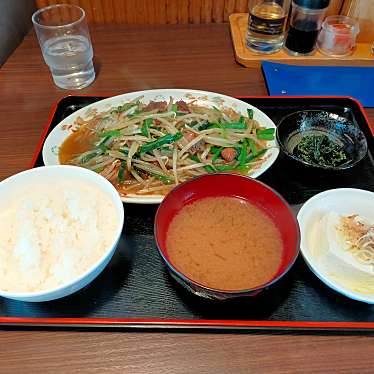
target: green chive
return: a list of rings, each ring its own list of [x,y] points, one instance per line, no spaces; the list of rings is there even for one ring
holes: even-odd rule
[[[174,183],[172,182],[174,181],[170,178],[166,176],[157,174],[155,173],[150,172],[149,170],[145,171],[145,170],[139,168],[139,169],[135,167],[135,169],[139,170],[140,172],[145,173],[149,175],[154,177],[159,180],[163,183],[167,185]]]
[[[196,155],[190,155],[189,158],[194,161],[198,163],[200,163],[200,160],[198,156]]]
[[[88,154],[81,158],[80,162],[82,163],[80,164],[84,164],[88,163],[88,162],[99,154],[97,151],[95,151],[93,152]]]
[[[119,149],[119,153],[120,152],[127,156],[129,152],[129,150],[127,149]]]
[[[104,137],[96,144],[98,147],[105,146],[105,143],[112,137],[109,135]]]
[[[125,180],[124,177],[124,172],[126,168],[126,162],[124,161],[122,161],[118,172],[118,180],[120,184],[123,184]]]
[[[153,150],[161,147],[162,145],[169,144],[173,143],[181,139],[184,136],[179,132],[174,135],[170,134],[168,134],[154,141],[143,144],[140,148],[140,154],[143,154],[149,152]]]
[[[211,127],[209,126],[213,125],[208,121],[204,121],[201,125],[198,126],[198,131],[202,131],[207,129]]]
[[[255,156],[257,154],[257,150],[255,144],[253,140],[249,138],[246,138],[246,140],[251,152],[251,154]]]
[[[99,137],[103,138],[112,137],[117,137],[121,135],[121,134],[120,130],[108,130],[110,131],[105,131],[99,134],[98,133]]]
[[[152,118],[148,118],[144,120],[141,130],[142,135],[149,137],[150,133],[149,132],[149,128],[152,124],[153,123],[153,119]]]
[[[212,164],[213,163],[218,159],[221,154],[222,151],[224,147],[213,147],[211,148],[215,148],[217,149],[213,150],[213,156],[211,160]]]
[[[223,128],[221,124],[219,123],[209,123],[209,124],[206,128],[206,129],[219,128]]]
[[[243,122],[232,122],[230,123],[214,123],[210,124],[209,129],[213,128],[230,129],[236,129],[243,130],[247,129],[247,125]]]
[[[110,114],[117,113],[121,113],[128,110],[133,107],[138,105],[138,103],[126,103],[121,106],[119,106],[114,109],[110,112]]]
[[[242,122],[238,121],[240,122],[236,122],[228,123],[224,124],[224,128],[227,129],[233,129],[246,130],[248,127],[246,123]]]
[[[204,165],[204,169],[209,173],[213,173],[217,171],[216,170],[215,167],[214,167],[210,165],[206,165],[205,167]]]
[[[216,165],[215,168],[217,171],[231,171],[236,169],[236,166],[230,165]]]
[[[97,147],[101,149],[100,150],[104,153],[109,149],[105,144],[101,144]]]
[[[275,129],[273,128],[269,128],[267,129],[257,130],[256,135],[257,135],[257,139],[262,140],[274,140],[275,136]]]
[[[163,176],[154,174],[154,176],[155,178],[160,180],[161,181],[165,184],[168,185],[173,183],[173,182],[170,178]]]
[[[247,146],[246,142],[244,142],[242,147],[241,150],[239,157],[238,156],[239,165],[243,166],[246,162],[247,154]]]
[[[263,149],[260,151],[255,155],[251,154],[248,158],[247,156],[246,163],[248,163],[254,160],[255,159],[260,157],[266,153],[267,149]]]

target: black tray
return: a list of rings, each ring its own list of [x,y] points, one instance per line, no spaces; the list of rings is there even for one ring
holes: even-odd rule
[[[91,326],[196,328],[275,329],[324,329],[337,330],[346,329],[374,331],[374,306],[351,300],[328,288],[310,271],[300,256],[291,270],[280,282],[256,297],[222,302],[205,300],[191,294],[177,284],[169,275],[158,254],[153,235],[153,222],[157,205],[141,205],[125,204],[125,221],[122,239],[112,260],[100,276],[84,289],[75,294],[56,301],[37,303],[19,302],[0,298],[0,325],[12,325]],[[374,191],[374,164],[373,160],[374,144],[370,125],[360,104],[355,100],[348,98],[317,97],[313,98],[269,97],[239,98],[262,110],[277,124],[283,116],[298,110],[309,109],[324,109],[351,119],[360,127],[367,137],[369,153],[356,167],[337,173],[328,173],[296,166],[281,154],[274,165],[266,172],[259,179],[275,189],[291,204],[296,212],[307,199],[324,190],[341,187],[359,188]],[[33,167],[42,166],[41,148],[46,135],[64,118],[80,108],[99,100],[104,97],[68,96],[56,104],[33,160]]]

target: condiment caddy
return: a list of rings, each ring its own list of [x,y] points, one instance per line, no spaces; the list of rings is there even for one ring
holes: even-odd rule
[[[317,50],[313,55],[291,55],[282,49],[275,53],[270,54],[256,53],[247,48],[247,43],[246,39],[248,27],[248,13],[233,13],[229,18],[231,34],[236,61],[241,64],[247,67],[259,66],[263,60],[310,65],[320,64],[324,65],[328,64],[341,65],[373,65],[373,56],[370,43],[357,43],[355,48],[350,55],[332,57],[322,53]],[[323,40],[323,45],[330,48],[329,43],[327,43]]]

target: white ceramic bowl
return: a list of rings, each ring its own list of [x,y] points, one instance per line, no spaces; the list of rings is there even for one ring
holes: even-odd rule
[[[147,103],[152,100],[163,100],[168,101],[170,96],[175,100],[186,100],[187,102],[194,100],[195,104],[211,107],[215,106],[220,109],[227,108],[231,108],[237,112],[247,116],[247,109],[253,109],[253,118],[266,128],[272,128],[276,129],[274,122],[264,113],[255,107],[240,100],[224,95],[217,93],[187,89],[157,89],[151,90],[132,92],[108,98],[89,105],[73,113],[58,124],[50,133],[44,143],[42,153],[44,165],[58,165],[59,161],[58,154],[59,148],[64,141],[73,131],[72,125],[78,117],[87,118],[89,113],[93,110],[100,112],[107,110],[139,97],[142,96],[141,102]],[[270,148],[266,154],[263,163],[257,168],[251,171],[249,177],[256,178],[266,171],[275,161],[279,154],[279,149],[276,140],[267,142]],[[149,204],[160,203],[164,197],[163,195],[141,195],[129,194],[121,199],[126,203]]]
[[[374,274],[366,273],[357,267],[358,265],[352,260],[351,255],[343,252],[335,251],[325,251],[332,246],[324,235],[323,230],[329,228],[320,226],[320,230],[313,232],[316,222],[327,213],[335,212],[339,215],[349,215],[356,214],[366,217],[370,222],[374,222],[374,193],[365,190],[346,188],[325,191],[316,195],[307,201],[302,207],[298,214],[297,218],[299,222],[301,233],[301,243],[300,250],[307,264],[317,277],[328,286],[338,292],[352,299],[364,302],[370,304],[374,304]],[[372,286],[372,292],[360,291],[368,281]]]
[[[19,189],[36,182],[40,183],[44,178],[48,184],[56,178],[65,178],[70,182],[75,180],[84,182],[94,185],[106,194],[113,203],[116,210],[118,223],[114,234],[108,247],[96,263],[79,276],[62,285],[55,288],[39,292],[25,293],[18,293],[1,290],[1,283],[0,286],[0,296],[21,301],[38,302],[53,300],[69,295],[83,288],[96,278],[102,271],[110,261],[116,249],[123,227],[124,217],[123,204],[115,188],[105,178],[94,172],[79,167],[63,165],[57,166],[49,166],[36,168],[24,171],[10,177],[0,182],[0,195],[3,201],[10,199],[15,195]]]

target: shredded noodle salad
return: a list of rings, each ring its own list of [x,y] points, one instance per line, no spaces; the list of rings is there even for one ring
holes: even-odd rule
[[[194,101],[188,102],[181,100],[175,101],[170,97],[169,101],[151,101],[146,104],[141,102],[142,96],[127,103],[100,113],[95,113],[87,120],[78,117],[73,125],[77,128],[65,141],[60,148],[59,154],[60,162],[84,167],[100,173],[112,183],[123,196],[130,194],[154,194],[163,195],[180,183],[192,177],[207,173],[222,172],[231,172],[249,175],[264,162],[266,153],[269,148],[268,142],[274,139],[275,128],[263,128],[253,117],[253,111],[248,108],[246,117],[229,108],[221,109],[200,105]],[[81,146],[74,150],[73,143]]]

